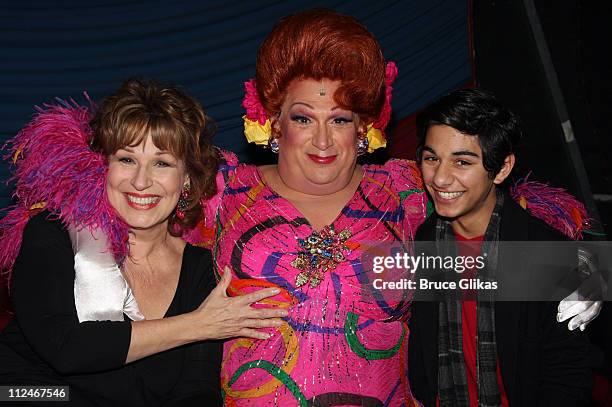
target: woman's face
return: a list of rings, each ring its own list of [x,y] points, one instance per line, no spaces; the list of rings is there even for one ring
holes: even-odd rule
[[[340,83],[340,81],[304,79],[292,81],[288,88],[279,116],[274,124],[276,131],[280,133],[278,171],[283,181],[288,187],[307,194],[324,195],[340,191],[350,183],[356,164],[357,150],[357,136],[360,125],[359,118],[354,112],[340,108],[332,98]]]
[[[158,149],[153,143],[149,135],[140,145],[124,147],[109,157],[109,169],[107,179],[107,193],[109,201],[124,221],[133,229],[149,229],[159,225],[166,227],[167,219],[175,209],[183,186],[187,179],[184,163],[169,152]]]

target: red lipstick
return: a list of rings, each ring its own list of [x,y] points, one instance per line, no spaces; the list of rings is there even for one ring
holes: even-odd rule
[[[308,154],[308,157],[314,162],[318,164],[329,164],[333,162],[336,158],[338,156],[334,155],[325,157],[321,157],[315,154]]]
[[[158,195],[150,194],[145,194],[125,193],[127,203],[131,207],[138,210],[146,210],[151,209],[157,206],[161,199]]]

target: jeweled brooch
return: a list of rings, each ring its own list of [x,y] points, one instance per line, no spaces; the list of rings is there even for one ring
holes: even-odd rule
[[[314,232],[305,239],[297,239],[300,250],[290,265],[302,271],[297,276],[295,281],[296,287],[300,287],[308,283],[312,288],[316,288],[323,279],[325,273],[336,268],[338,264],[345,261],[350,249],[345,243],[352,235],[349,229],[345,229],[336,234],[333,225],[324,227],[320,232]]]

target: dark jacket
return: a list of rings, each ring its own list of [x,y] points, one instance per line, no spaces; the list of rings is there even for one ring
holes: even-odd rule
[[[585,334],[579,330],[569,331],[566,323],[556,322],[557,302],[500,302],[495,303],[495,326],[498,358],[504,386],[511,406],[579,406],[588,404],[592,385],[591,367],[593,360],[590,346]],[[436,406],[438,375],[438,327],[439,303],[414,301],[410,323],[409,364],[409,378],[413,395],[426,406]],[[539,220],[529,215],[511,199],[506,198],[502,211],[500,229],[500,241],[547,241],[564,240],[562,236]],[[513,253],[500,247],[498,271],[511,264],[514,270],[526,270],[534,274],[533,260],[539,253],[530,253],[527,245],[527,253]],[[416,235],[416,241],[435,241],[435,213],[421,226]],[[575,256],[574,252],[565,254]]]

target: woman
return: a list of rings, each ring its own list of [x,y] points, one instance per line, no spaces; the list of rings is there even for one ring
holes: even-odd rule
[[[279,334],[261,342],[243,338],[225,343],[221,377],[226,405],[346,405],[415,405],[406,379],[408,326],[397,318],[405,312],[406,302],[377,298],[359,260],[368,243],[389,244],[411,240],[413,232],[426,216],[426,200],[415,164],[404,161],[392,161],[383,166],[357,165],[357,157],[380,138],[389,117],[390,84],[397,73],[392,64],[386,66],[379,46],[371,34],[353,18],[325,10],[313,10],[290,16],[277,25],[262,45],[257,58],[256,83],[247,83],[247,132],[271,130],[269,147],[278,154],[278,165],[259,167],[238,165],[231,156],[221,168],[218,195],[207,203],[205,225],[197,231],[215,230],[213,251],[218,269],[230,266],[236,278],[231,287],[235,293],[244,293],[255,287],[279,286],[283,293],[271,299],[290,309]],[[207,236],[190,236],[197,241]]]
[[[87,110],[56,107],[42,113],[17,137],[17,194],[22,204],[3,220],[3,226],[25,214],[20,209],[30,210],[30,198],[44,198],[46,209],[28,220],[14,265],[11,294],[16,317],[0,335],[0,383],[14,385],[68,385],[73,405],[115,405],[144,406],[176,404],[199,400],[206,405],[220,405],[219,378],[221,343],[213,340],[235,336],[262,338],[270,336],[253,328],[278,326],[285,310],[256,310],[249,305],[279,291],[270,289],[242,297],[228,298],[225,292],[229,282],[228,272],[215,290],[210,251],[186,244],[181,236],[198,222],[202,211],[200,201],[215,193],[214,175],[217,169],[217,153],[210,143],[211,123],[197,102],[178,89],[139,80],[128,80],[116,93],[103,102],[92,121],[93,140],[87,127],[82,126]],[[2,244],[3,259],[9,257],[6,232]],[[106,237],[121,266],[119,270],[107,248]]]

